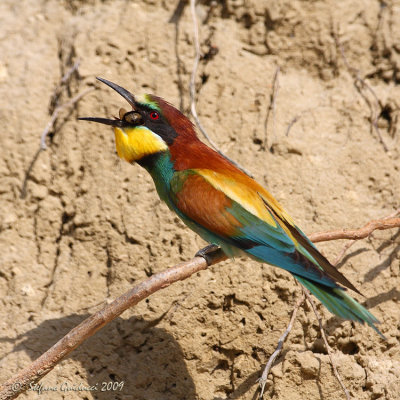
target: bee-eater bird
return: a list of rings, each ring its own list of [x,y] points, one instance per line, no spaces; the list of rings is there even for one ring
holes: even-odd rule
[[[374,323],[380,323],[371,313],[348,294],[346,288],[359,292],[318,250],[269,192],[223,157],[198,139],[191,121],[169,103],[154,95],[135,96],[116,84],[101,78],[97,78],[120,94],[132,107],[131,111],[120,110],[119,118],[111,119],[90,117],[81,119],[113,126],[117,152],[120,158],[130,163],[136,162],[150,173],[160,197],[182,220],[186,225],[211,244],[196,254],[202,256],[207,260],[207,252],[219,246],[228,257],[245,254],[258,261],[267,263],[287,270],[306,288],[321,301],[330,312],[342,318],[368,324],[380,334]]]

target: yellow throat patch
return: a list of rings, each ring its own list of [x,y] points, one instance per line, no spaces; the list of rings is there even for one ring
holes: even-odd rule
[[[130,163],[139,160],[144,157],[158,152],[167,150],[168,148],[167,144],[156,134],[149,129],[143,126],[130,128],[123,128],[115,127],[114,129],[117,152],[120,158]]]

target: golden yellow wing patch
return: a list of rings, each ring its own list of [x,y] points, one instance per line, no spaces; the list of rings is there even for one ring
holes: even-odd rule
[[[260,195],[264,194],[259,192],[259,190],[266,191],[254,181],[248,178],[249,181],[244,181],[244,179],[240,179],[236,176],[229,177],[231,176],[206,169],[195,169],[201,175],[215,188],[223,192],[230,198],[241,205],[246,210],[270,225],[276,227],[276,223],[274,219],[268,211]]]

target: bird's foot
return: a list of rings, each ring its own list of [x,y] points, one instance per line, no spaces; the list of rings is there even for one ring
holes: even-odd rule
[[[197,252],[195,255],[195,257],[201,257],[205,259],[207,263],[208,266],[210,266],[212,262],[213,258],[211,255],[211,253],[213,253],[219,249],[219,246],[214,244],[210,244]]]

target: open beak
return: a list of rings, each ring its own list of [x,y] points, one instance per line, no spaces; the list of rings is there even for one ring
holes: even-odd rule
[[[104,83],[113,89],[124,98],[126,99],[131,106],[134,111],[136,102],[134,96],[128,91],[122,87],[118,85],[103,78],[97,77],[95,78]],[[122,127],[126,126],[126,122],[121,119],[116,118],[112,119],[93,117],[82,117],[78,120],[84,120],[88,121],[95,122],[116,127]],[[120,118],[122,118],[121,116],[120,114]]]

